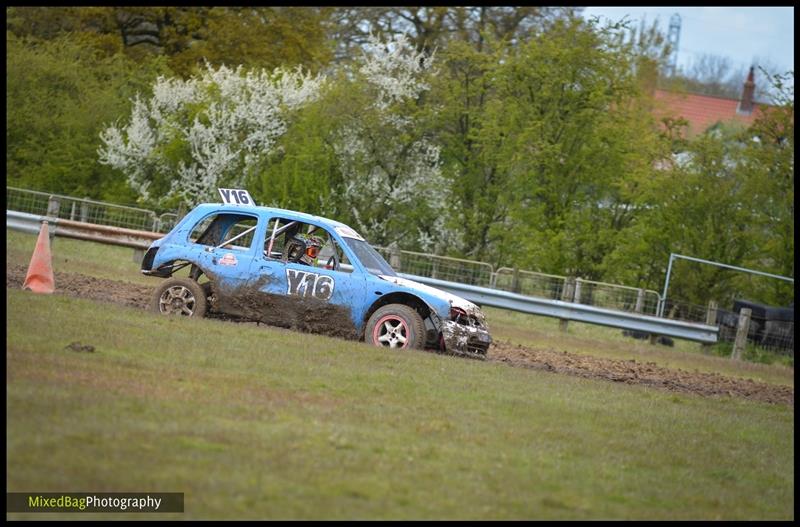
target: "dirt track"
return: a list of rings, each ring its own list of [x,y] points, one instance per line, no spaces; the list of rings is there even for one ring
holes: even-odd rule
[[[516,366],[609,381],[650,386],[676,392],[691,393],[706,396],[734,396],[771,403],[793,405],[794,392],[792,387],[757,382],[747,379],[728,377],[713,373],[699,373],[661,367],[653,363],[644,363],[633,360],[619,360],[594,357],[553,350],[533,349],[505,342],[497,342],[489,348],[488,360]],[[114,303],[143,309],[147,306],[153,287],[144,286],[125,282],[91,277],[80,274],[55,272],[57,293],[81,298]],[[7,266],[7,288],[21,288],[27,268],[20,266]]]

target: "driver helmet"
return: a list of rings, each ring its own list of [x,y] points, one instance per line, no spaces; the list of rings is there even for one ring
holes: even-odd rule
[[[300,262],[304,263],[310,266],[316,265],[318,255],[322,246],[321,240],[317,237],[313,236],[308,236],[305,241],[305,247],[303,253],[300,257]]]
[[[309,235],[308,236],[296,235],[291,238],[289,244],[287,253],[288,261],[298,263],[303,263],[310,266],[314,266],[322,245],[321,240],[317,237]]]

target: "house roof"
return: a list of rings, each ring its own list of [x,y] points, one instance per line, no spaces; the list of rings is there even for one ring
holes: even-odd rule
[[[741,100],[689,93],[671,92],[666,90],[656,89],[654,95],[657,102],[656,113],[659,117],[671,116],[685,118],[689,123],[687,136],[691,137],[702,133],[717,123],[726,123],[735,122],[748,127],[764,110],[768,105],[753,103],[753,110],[749,112],[740,112]]]

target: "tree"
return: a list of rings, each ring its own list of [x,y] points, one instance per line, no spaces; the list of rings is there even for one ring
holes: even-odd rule
[[[432,6],[411,7],[366,7],[336,8],[332,14],[332,39],[338,43],[336,54],[338,60],[343,61],[357,53],[358,49],[367,43],[370,35],[375,33],[388,38],[402,34],[409,38],[414,48],[430,53],[437,49],[443,49],[450,41],[457,40],[468,43],[480,51],[486,38],[505,40],[516,44],[543,30],[556,20],[576,15],[583,9],[579,7],[500,6],[454,7]]]
[[[159,77],[153,86],[151,99],[145,101],[138,94],[134,100],[131,116],[127,124],[110,126],[100,135],[104,146],[98,150],[100,162],[124,172],[128,182],[140,195],[142,200],[156,206],[163,206],[172,198],[188,204],[215,197],[218,186],[240,186],[244,180],[275,147],[276,140],[286,131],[288,117],[302,105],[317,97],[323,81],[299,70],[245,71],[241,66],[233,70],[223,66],[216,68],[208,65],[204,73],[185,81],[173,78]]]
[[[436,82],[440,137],[445,172],[451,183],[455,224],[462,226],[464,244],[458,251],[495,263],[558,273],[575,273],[591,279],[601,276],[603,256],[613,248],[616,233],[627,226],[633,214],[630,206],[638,180],[646,178],[662,147],[642,98],[633,66],[637,56],[631,43],[618,38],[618,28],[601,28],[578,19],[556,21],[547,31],[516,47],[488,39],[483,52],[456,42],[442,52],[446,66]]]
[[[385,42],[372,37],[351,81],[344,82],[349,93],[338,101],[346,113],[339,113],[338,123],[329,139],[335,153],[342,179],[338,211],[341,217],[347,218],[377,244],[387,244],[395,241],[405,248],[432,250],[450,235],[445,227],[447,214],[446,199],[448,188],[440,172],[439,147],[431,141],[428,130],[419,120],[425,92],[429,90],[428,78],[433,67],[433,57],[416,49],[404,35],[398,35]]]
[[[121,51],[137,61],[148,61],[155,55],[166,55],[171,70],[187,77],[207,62],[216,66],[224,64],[235,66],[242,64],[269,69],[301,65],[316,72],[330,61],[332,53],[327,37],[330,8],[286,7],[127,7],[8,7],[7,29],[20,37],[37,40],[50,40],[67,35],[110,56]]]
[[[793,89],[790,74],[771,78],[778,96],[773,107],[765,110],[748,129],[718,127],[685,144],[681,151],[674,153],[674,163],[665,164],[644,184],[637,205],[640,211],[635,220],[619,237],[619,244],[606,258],[607,280],[659,289],[663,282],[670,253],[677,253],[785,276],[794,275],[794,240]],[[735,298],[748,298],[775,305],[785,305],[794,300],[793,286],[781,280],[760,278],[711,266],[682,262],[674,268],[669,297],[700,305],[713,299],[730,307]]]
[[[146,90],[155,77],[170,72],[164,61],[158,58],[136,65],[122,55],[107,56],[92,45],[83,44],[70,38],[60,37],[44,42],[27,42],[7,32],[7,175],[9,184],[52,192],[130,203],[135,200],[135,194],[108,168],[97,164],[95,153],[100,144],[99,133],[107,122],[130,109],[129,99],[138,90]]]
[[[750,129],[741,136],[743,144],[739,169],[746,179],[742,191],[749,198],[756,249],[753,255],[744,262],[746,266],[765,269],[775,274],[794,277],[794,245],[794,72],[769,76],[774,105],[765,109],[756,120]],[[756,293],[763,301],[785,306],[794,299],[793,287],[784,281],[758,281]]]

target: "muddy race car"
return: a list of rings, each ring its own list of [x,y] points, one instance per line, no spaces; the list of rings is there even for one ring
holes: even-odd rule
[[[246,191],[235,189],[219,189],[224,203],[203,203],[188,213],[167,235],[151,244],[143,259],[141,269],[143,274],[167,279],[154,291],[150,308],[157,313],[200,317],[215,313],[300,330],[359,340],[381,347],[426,349],[480,359],[485,358],[491,339],[483,313],[476,305],[452,294],[400,277],[377,251],[350,227],[336,221],[293,211],[257,206]],[[189,267],[188,277],[173,276],[177,271]]]

